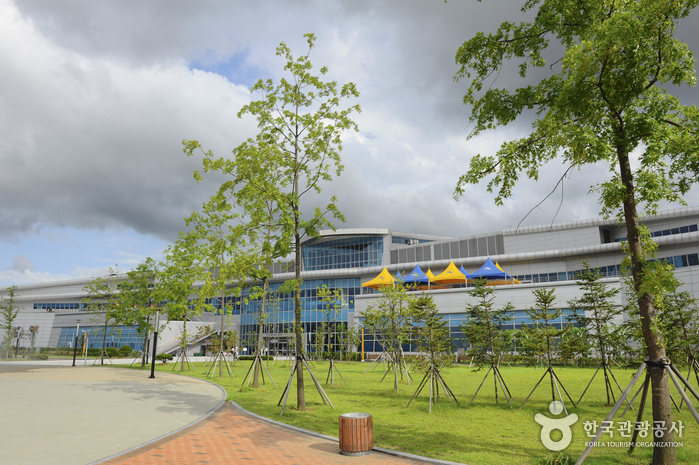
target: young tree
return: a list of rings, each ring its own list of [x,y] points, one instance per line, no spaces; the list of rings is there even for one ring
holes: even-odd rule
[[[406,286],[398,284],[390,286],[385,286],[379,289],[383,297],[368,306],[363,315],[366,327],[371,329],[381,340],[381,344],[390,356],[394,371],[394,387],[398,394],[398,375],[402,379],[405,371],[405,376],[410,376],[404,368],[402,345],[409,341],[412,329],[412,322],[414,317],[412,304],[416,297]]]
[[[347,328],[343,323],[344,332],[343,333],[343,338],[346,348],[346,353],[347,361],[351,363],[353,351],[359,347],[361,343],[361,336],[360,332],[358,328],[354,327]]]
[[[331,359],[334,359],[334,353],[336,346],[337,340],[333,344],[333,338],[337,339],[338,330],[337,323],[337,319],[344,305],[344,297],[342,289],[330,289],[324,284],[317,289],[317,298],[324,316],[324,332],[323,336],[324,346],[328,346],[328,350]],[[320,349],[323,351],[324,347]]]
[[[262,100],[252,102],[241,109],[239,116],[249,114],[257,118],[259,131],[254,139],[250,139],[234,150],[236,168],[244,165],[257,174],[253,179],[259,179],[268,172],[279,176],[268,188],[267,199],[274,198],[279,202],[279,223],[283,225],[284,246],[290,243],[290,249],[294,255],[295,289],[294,293],[296,344],[299,356],[304,348],[300,290],[301,280],[301,242],[303,238],[317,236],[320,229],[333,226],[328,217],[344,220],[336,205],[336,198],[332,197],[325,209],[316,208],[310,219],[302,214],[308,197],[320,193],[322,183],[331,181],[333,172],[338,177],[342,170],[340,152],[342,148],[341,137],[346,130],[356,129],[356,125],[350,118],[351,113],[360,111],[358,104],[341,110],[342,101],[359,95],[354,84],[348,83],[339,88],[335,81],[325,82],[311,73],[310,51],[314,46],[316,38],[314,34],[305,34],[309,49],[305,55],[295,58],[286,44],[280,43],[275,53],[286,60],[285,70],[291,75],[289,80],[283,78],[277,86],[270,80],[257,82],[250,91],[262,93]],[[297,409],[306,410],[302,361],[297,359]],[[205,170],[217,170],[223,168],[221,160],[216,160],[211,152],[207,152],[205,158]],[[185,142],[184,152],[189,155],[202,147],[197,141]],[[248,182],[245,177],[234,179],[233,183]],[[320,76],[327,74],[327,67],[320,68]],[[260,168],[262,159],[266,168]]]
[[[526,312],[534,325],[524,327],[525,331],[529,334],[531,342],[535,344],[538,355],[545,355],[548,368],[537,384],[520,407],[521,409],[547,374],[549,375],[552,395],[552,402],[556,400],[555,395],[557,391],[564,410],[568,414],[558,386],[563,390],[573,405],[575,404],[553,369],[554,343],[570,329],[570,324],[559,328],[556,320],[560,321],[563,310],[554,307],[555,295],[555,289],[538,288],[533,291],[535,299],[534,307],[528,308]]]
[[[245,250],[246,242],[244,238],[245,231],[235,223],[240,214],[233,212],[231,204],[221,195],[214,195],[203,206],[201,212],[194,212],[184,221],[191,228],[189,240],[197,243],[196,252],[200,254],[201,264],[207,271],[203,278],[203,284],[199,291],[199,298],[196,302],[197,310],[217,311],[215,307],[205,301],[214,298],[219,299],[221,316],[219,341],[224,339],[227,296],[241,296],[241,288],[256,267],[254,251]],[[223,367],[225,358],[221,347],[213,363],[219,363],[219,377],[223,377]]]
[[[501,327],[511,321],[514,310],[514,306],[509,302],[500,309],[493,309],[495,296],[495,286],[487,286],[487,279],[476,279],[474,282],[475,288],[469,292],[472,297],[476,299],[475,303],[465,305],[468,319],[462,326],[462,331],[471,345],[468,354],[478,370],[498,364],[501,355],[507,351],[507,344]]]
[[[414,360],[413,364],[417,369],[425,374],[421,382],[408,405],[415,399],[429,382],[430,388],[429,410],[431,414],[433,398],[435,402],[439,397],[440,384],[449,400],[455,397],[440,374],[442,369],[450,366],[454,357],[454,346],[447,320],[441,317],[431,295],[422,295],[411,302],[411,310],[413,315],[411,331],[412,338],[416,343],[419,356]]]
[[[615,215],[626,224],[634,293],[640,310],[643,337],[650,359],[654,421],[672,424],[668,381],[663,366],[666,356],[663,335],[659,328],[652,295],[647,290],[646,259],[642,249],[638,210],[642,206],[652,214],[661,201],[682,202],[682,196],[699,177],[698,149],[699,111],[694,106],[685,106],[667,91],[671,85],[696,84],[693,55],[686,45],[674,38],[675,27],[697,4],[697,0],[666,2],[647,0],[628,2],[601,0],[573,3],[566,0],[530,0],[524,4],[523,11],[535,10],[533,22],[514,23],[505,21],[493,34],[478,33],[459,48],[455,59],[461,66],[456,78],[472,78],[463,102],[472,107],[473,137],[487,130],[511,123],[524,113],[535,116],[531,133],[523,138],[505,143],[495,155],[473,157],[467,173],[460,178],[455,193],[457,197],[464,195],[465,184],[476,183],[493,174],[487,190],[498,189],[496,204],[511,196],[513,187],[522,174],[537,181],[541,165],[558,158],[567,165],[566,172],[584,165],[605,162],[611,166],[612,178],[592,187],[599,192],[604,216]],[[530,80],[514,91],[495,87],[490,80],[499,75],[505,65],[518,65],[519,77]],[[652,464],[675,463],[675,447],[656,447]],[[553,60],[547,70],[544,56],[552,41],[565,52]],[[533,83],[527,73],[533,66],[539,75],[550,70],[550,74]],[[671,446],[675,436],[668,428],[658,441]]]
[[[89,295],[81,301],[86,305],[87,311],[91,313],[93,321],[104,324],[102,328],[97,334],[101,333],[101,338],[100,365],[104,365],[104,357],[106,354],[106,338],[110,328],[129,323],[131,319],[131,311],[124,305],[120,305],[119,286],[121,282],[117,268],[109,268],[109,275],[96,278],[82,289]],[[120,330],[111,329],[119,334]]]
[[[577,311],[572,318],[583,331],[582,340],[591,349],[594,341],[605,381],[605,387],[608,405],[613,397],[613,391],[610,376],[614,377],[608,365],[608,355],[612,348],[619,345],[616,335],[614,322],[621,316],[622,308],[615,305],[613,300],[621,290],[608,287],[605,283],[601,282],[602,275],[598,270],[591,267],[588,261],[582,261],[583,269],[577,276],[577,281],[582,291],[582,296],[568,302],[568,306]],[[568,347],[568,343],[574,340],[565,340],[564,348]]]
[[[180,362],[180,370],[184,372],[186,361],[185,355],[189,344],[189,334],[187,330],[187,322],[193,315],[200,315],[203,310],[203,303],[198,304],[199,288],[195,287],[195,283],[204,280],[207,274],[204,264],[204,258],[200,250],[200,246],[194,234],[186,234],[181,232],[177,241],[165,250],[165,261],[161,264],[160,283],[160,289],[162,293],[162,298],[165,302],[165,308],[169,319],[183,321],[182,336],[181,344],[183,352]]]
[[[35,351],[36,337],[38,336],[39,330],[40,329],[38,325],[33,325],[29,327],[28,332],[29,337],[32,351],[33,352]]]
[[[16,294],[15,296],[16,286],[11,286],[7,288],[8,293],[7,297],[2,297],[3,302],[0,306],[0,317],[2,317],[2,322],[0,328],[3,332],[3,342],[5,350],[6,361],[8,359],[12,344],[13,329],[13,325],[19,311],[19,306],[15,304]]]
[[[507,351],[507,342],[501,326],[511,321],[514,307],[510,302],[498,310],[493,309],[495,296],[495,286],[488,286],[487,279],[474,279],[475,288],[469,293],[476,299],[475,303],[466,305],[466,312],[469,318],[461,328],[471,346],[468,353],[477,370],[489,367],[484,379],[493,371],[494,388],[496,403],[498,402],[498,383],[509,404],[506,391],[507,387],[498,367],[501,355]]]
[[[682,364],[687,360],[696,360],[697,349],[699,349],[699,307],[695,298],[687,291],[676,292],[665,294],[661,297],[662,301],[659,306],[662,310],[659,315],[660,324],[666,337],[668,357],[672,360],[676,360],[678,364]],[[699,383],[699,374],[697,374],[697,383]]]
[[[553,362],[555,350],[555,341],[563,335],[568,330],[568,326],[560,328],[555,323],[559,321],[562,314],[562,309],[554,307],[555,295],[555,289],[550,289],[538,288],[533,291],[535,298],[535,306],[527,309],[526,313],[533,322],[533,326],[526,326],[525,330],[530,334],[531,338],[537,342],[538,354],[545,356],[548,366],[551,367]]]
[[[135,269],[126,272],[126,279],[119,284],[119,305],[124,308],[123,323],[129,326],[137,326],[137,333],[144,339],[141,366],[144,367],[146,363],[146,346],[150,332],[154,330],[154,323],[156,311],[162,299],[161,282],[161,271],[157,262],[148,256],[144,262],[137,265]]]
[[[440,369],[451,366],[454,356],[454,343],[447,320],[439,316],[439,310],[430,295],[422,295],[411,302],[413,317],[411,324],[411,335],[417,346],[417,350],[422,356],[418,358],[416,365],[424,372],[432,366]]]

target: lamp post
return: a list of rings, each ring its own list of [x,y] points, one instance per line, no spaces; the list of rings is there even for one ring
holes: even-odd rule
[[[88,333],[86,330],[81,331],[84,333],[84,365],[87,365],[87,354],[88,346],[89,342]]]
[[[156,320],[154,330],[153,343],[152,360],[151,373],[149,378],[154,379],[155,377],[154,373],[156,358],[157,339],[158,335],[159,319],[159,309],[156,313]]]
[[[74,348],[73,361],[72,366],[76,366],[76,358],[78,342],[79,331],[80,319],[77,320],[77,325],[74,340]]]

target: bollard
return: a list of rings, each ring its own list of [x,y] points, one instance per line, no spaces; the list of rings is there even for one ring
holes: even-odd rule
[[[373,448],[373,420],[371,415],[366,413],[346,413],[339,416],[339,438],[340,454],[351,456],[359,456],[369,454]]]

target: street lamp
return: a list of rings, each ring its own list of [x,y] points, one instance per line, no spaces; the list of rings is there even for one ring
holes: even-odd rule
[[[149,378],[153,379],[155,378],[154,373],[156,358],[156,351],[158,334],[159,320],[159,309],[156,313],[156,320],[154,330],[153,343],[152,360],[151,373]]]
[[[87,365],[87,353],[89,341],[88,335],[88,331],[87,330],[83,330],[82,332],[84,335],[84,365]]]
[[[74,340],[75,340],[74,344],[74,348],[73,361],[72,366],[76,366],[76,357],[78,342],[79,331],[80,319],[77,319],[77,325]]]

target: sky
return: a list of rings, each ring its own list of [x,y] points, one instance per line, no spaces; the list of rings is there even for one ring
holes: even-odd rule
[[[296,56],[307,52],[303,33],[314,32],[318,38],[310,59],[316,69],[328,66],[327,79],[357,84],[362,112],[354,116],[360,132],[344,135],[343,176],[323,186],[323,193],[307,205],[308,211],[334,194],[346,219],[338,228],[370,227],[457,237],[488,233],[521,225],[528,226],[598,217],[600,208],[589,187],[610,177],[608,165],[589,166],[565,179],[562,205],[560,190],[538,207],[566,168],[554,162],[543,169],[540,182],[522,181],[502,207],[496,207],[484,184],[470,187],[458,202],[452,198],[457,181],[474,155],[495,153],[502,142],[527,135],[530,122],[524,120],[468,140],[470,110],[461,103],[469,82],[455,80],[457,47],[479,31],[494,31],[501,21],[523,19],[514,1],[369,0],[225,1],[152,0],[147,2],[68,0],[0,0],[0,226],[0,286],[105,275],[111,267],[125,272],[149,257],[157,258],[185,227],[183,218],[199,208],[225,179],[219,175],[208,175],[198,184],[191,174],[201,166],[201,159],[183,155],[182,140],[195,140],[222,157],[257,132],[255,119],[236,116],[243,105],[261,97],[249,92],[256,80],[284,78],[283,59],[274,55],[278,43],[285,42]],[[699,49],[698,14],[694,12],[679,26],[677,34],[696,53]],[[674,91],[685,104],[699,105],[696,88]],[[699,205],[696,188],[685,197],[689,205]]]

